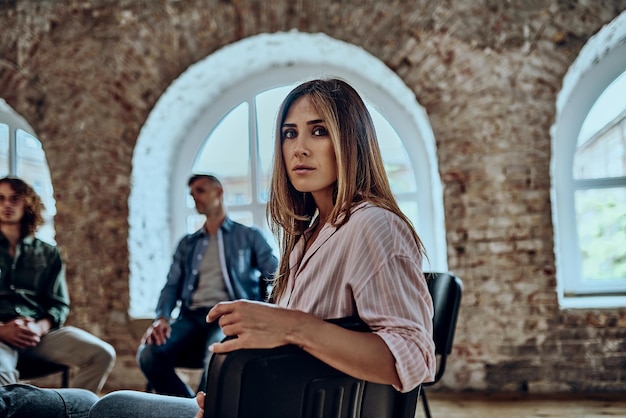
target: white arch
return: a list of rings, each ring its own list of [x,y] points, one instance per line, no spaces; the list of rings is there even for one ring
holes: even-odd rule
[[[622,12],[618,17],[604,27],[587,42],[563,79],[563,86],[557,98],[555,122],[551,128],[552,144],[551,172],[552,182],[551,191],[552,211],[555,239],[556,272],[560,305],[564,307],[584,307],[588,305],[577,302],[568,303],[563,296],[563,283],[566,277],[576,277],[580,275],[580,264],[573,189],[572,162],[576,147],[576,140],[586,116],[602,92],[622,73],[626,70],[626,12]],[[604,306],[607,302],[611,305],[625,306],[626,298],[613,297],[609,302],[606,297],[603,301],[588,298],[587,302],[594,306]]]
[[[208,127],[215,125],[224,114],[223,109],[236,105],[237,98],[229,92],[235,90],[240,92],[260,77],[269,89],[272,82],[277,86],[330,74],[345,78],[367,98],[374,98],[379,110],[394,127],[405,127],[408,131],[397,133],[403,138],[416,138],[416,141],[404,141],[418,176],[418,183],[430,185],[430,194],[424,193],[418,205],[425,218],[431,220],[428,225],[416,225],[431,255],[430,264],[431,269],[447,270],[447,264],[442,189],[438,170],[434,138],[424,109],[418,104],[412,91],[382,62],[359,47],[333,39],[324,34],[307,34],[293,31],[281,33],[258,35],[224,47],[189,68],[171,84],[156,104],[140,133],[134,152],[129,203],[129,234],[131,315],[141,315],[132,300],[143,298],[143,283],[153,283],[164,278],[171,260],[172,245],[183,233],[182,226],[170,229],[170,214],[175,215],[173,201],[182,201],[189,167],[178,155],[195,155],[205,137]],[[212,108],[219,98],[220,109]],[[410,124],[397,122],[403,119],[410,120]]]
[[[48,164],[43,148],[40,154],[42,161],[34,167],[32,165],[27,168],[23,168],[19,172],[18,158],[33,164],[34,156],[31,152],[24,155],[18,155],[18,143],[20,136],[20,131],[23,131],[40,145],[42,145],[40,141],[37,137],[34,130],[27,121],[8,104],[4,99],[0,98],[0,124],[5,124],[8,128],[7,154],[8,164],[8,172],[5,174],[14,175],[18,175],[33,187],[43,201],[46,209],[43,213],[44,223],[36,232],[37,237],[56,246],[54,220],[54,216],[56,213],[56,203]]]

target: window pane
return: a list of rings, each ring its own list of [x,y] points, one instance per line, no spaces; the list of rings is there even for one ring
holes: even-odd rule
[[[576,152],[574,158],[573,173],[574,179],[593,179],[626,176],[626,95],[622,92],[626,91],[626,72],[619,76],[602,94],[591,109],[583,124],[578,139]]]
[[[37,234],[41,239],[54,243],[54,234],[53,218],[56,213],[51,179],[44,151],[39,140],[21,129],[17,129],[16,134],[16,175],[32,186],[35,191],[41,198],[45,208],[43,213],[44,223],[39,229]]]
[[[206,219],[205,215],[198,214],[194,214],[192,215],[188,215],[186,219],[186,230],[187,234],[191,234],[200,229],[204,223]]]
[[[575,195],[578,235],[580,246],[582,265],[582,281],[589,281],[626,279],[626,188],[609,188],[605,189],[577,190]]]
[[[600,132],[582,145],[577,148],[574,160],[574,179],[593,179],[626,176],[626,112],[622,114],[622,119],[618,121],[607,129]]]
[[[253,217],[251,212],[247,211],[229,211],[228,216],[233,220],[247,226],[253,226]]]
[[[223,184],[225,190],[224,201],[226,206],[237,204],[249,204],[251,200],[251,184],[249,140],[249,112],[248,103],[243,102],[226,115],[209,135],[192,167],[193,173],[211,173],[219,177]]]
[[[288,93],[292,90],[293,86],[286,86],[273,89],[261,93],[256,96],[256,104],[259,151],[259,169],[260,173],[258,181],[260,194],[259,199],[261,202],[266,203],[268,199],[268,192],[270,183],[271,175],[272,162],[274,150],[274,142],[275,126],[277,115],[280,105]]]
[[[376,110],[368,106],[370,112],[374,123],[385,169],[390,182],[391,187],[394,194],[416,192],[416,184],[415,175],[405,147],[396,132],[385,118]]]
[[[6,177],[9,173],[9,129],[8,125],[4,124],[0,124],[0,177]]]
[[[417,220],[418,222],[418,207],[417,202],[413,201],[405,200],[398,200],[398,204],[401,210],[409,219],[413,223],[414,228],[418,228]]]

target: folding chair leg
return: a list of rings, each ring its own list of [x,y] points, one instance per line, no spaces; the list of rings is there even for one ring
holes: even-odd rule
[[[431,418],[431,415],[427,398],[424,388],[422,388],[421,393],[421,397],[424,411],[426,418]]]
[[[64,388],[68,388],[69,386],[69,367],[65,367],[62,372],[62,378],[61,387]]]

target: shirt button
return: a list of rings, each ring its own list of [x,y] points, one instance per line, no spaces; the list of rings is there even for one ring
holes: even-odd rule
[[[15,290],[16,289],[14,285],[10,285],[10,290]]]
[[[198,254],[197,257],[198,260],[201,260],[202,259],[202,255]]]
[[[197,269],[193,269],[195,270],[192,270],[192,275],[194,275],[194,276],[198,274],[198,270]]]
[[[15,310],[16,313],[20,314],[22,310],[20,309],[22,308],[16,307]]]
[[[193,286],[191,285],[189,285],[188,288],[188,290],[193,290]]]

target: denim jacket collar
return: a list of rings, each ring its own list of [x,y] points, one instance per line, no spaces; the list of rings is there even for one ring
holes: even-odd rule
[[[227,215],[223,222],[220,226],[220,228],[224,233],[228,233],[229,232],[233,229],[234,225],[234,221],[232,221]],[[194,233],[193,234],[193,238],[196,239],[203,237],[207,235],[208,235],[204,226],[204,225]]]

